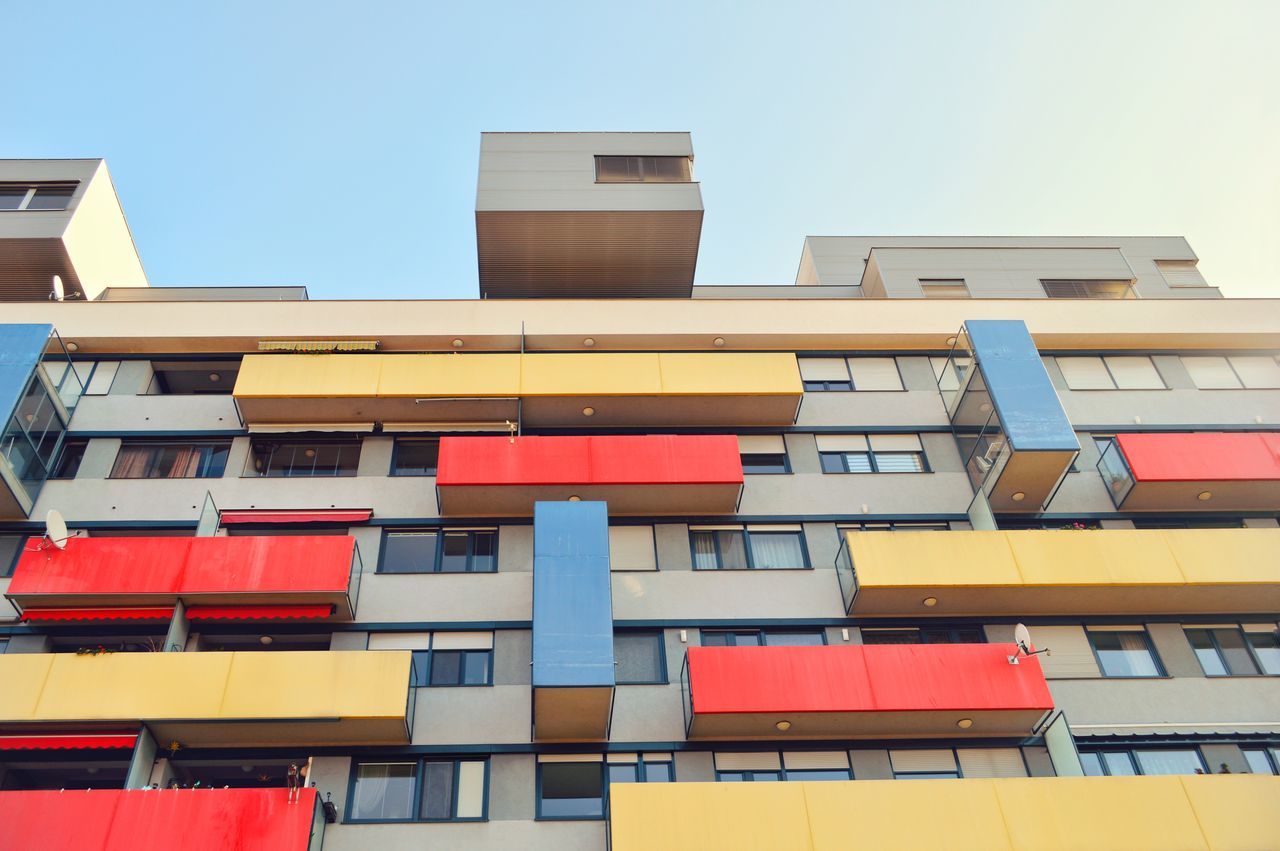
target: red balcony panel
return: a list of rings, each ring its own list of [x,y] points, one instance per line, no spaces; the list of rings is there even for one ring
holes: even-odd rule
[[[596,436],[447,437],[441,438],[437,482],[442,513],[454,515],[532,515],[534,501],[569,499],[608,501],[610,514],[718,514],[734,512],[744,481],[737,438],[731,435],[612,435]]]
[[[165,622],[172,618],[174,609],[170,606],[166,607],[124,607],[120,608],[104,607],[74,608],[26,608],[21,615],[20,621],[34,623],[116,621],[150,621]]]
[[[348,536],[248,536],[188,538],[71,538],[63,550],[52,548],[25,552],[19,560],[6,595],[21,608],[102,607],[171,605],[177,600],[211,605],[242,604],[330,605],[339,619],[351,617],[349,593],[355,547],[354,539]]]
[[[193,789],[181,790],[0,791],[0,847],[46,851],[169,851],[178,847],[186,851],[307,851],[317,804],[315,789],[302,789],[296,802],[289,802],[286,789]]]
[[[1123,508],[1133,510],[1270,510],[1280,507],[1280,434],[1256,432],[1224,433],[1120,434],[1116,439],[1133,480],[1133,486],[1122,499]]]
[[[737,648],[729,647],[698,647],[689,649],[687,677],[691,699],[689,736],[704,738],[754,737],[758,738],[1025,735],[1054,705],[1037,658],[1025,657],[1013,666],[1007,660],[1016,650],[1015,644],[973,645],[901,645]]]

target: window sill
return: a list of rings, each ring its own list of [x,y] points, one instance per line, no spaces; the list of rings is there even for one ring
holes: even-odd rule
[[[440,824],[451,824],[484,823],[489,821],[488,817],[478,818],[438,819],[416,819],[412,818],[400,819],[342,819],[341,824],[361,825],[382,824],[421,824],[425,825]]]
[[[595,816],[561,816],[563,817],[537,815],[534,821],[579,821],[583,822],[600,821],[606,821],[605,816],[601,815]]]
[[[410,687],[416,688],[429,689],[464,689],[487,688],[493,687],[494,683],[486,683],[484,684],[414,684]]]
[[[798,571],[811,571],[815,568],[811,566],[796,566],[798,567],[776,568],[760,568],[756,567],[744,568],[694,568],[693,571],[700,573],[722,573],[726,572],[739,573],[764,573]]]
[[[376,570],[373,574],[383,576],[466,576],[495,575],[500,572],[496,570],[484,571],[390,571]]]
[[[669,680],[660,680],[656,681],[645,681],[623,682],[615,682],[615,686],[619,687],[628,686],[666,686],[671,684]]]

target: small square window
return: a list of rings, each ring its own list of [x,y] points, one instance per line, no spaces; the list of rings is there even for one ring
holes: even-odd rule
[[[51,479],[75,479],[82,461],[88,444],[88,440],[66,440],[55,463],[50,476]]]
[[[361,763],[356,766],[354,788],[348,812],[348,819],[362,821],[367,820],[380,821],[409,820],[413,818],[417,762],[399,763]]]
[[[66,209],[76,189],[76,185],[49,185],[47,186],[37,186],[34,194],[26,207],[27,210],[57,211]]]
[[[941,298],[970,298],[971,296],[964,279],[920,279],[919,282],[923,296],[928,299]]]
[[[554,819],[597,819],[603,817],[604,790],[605,784],[603,762],[583,762],[543,763],[539,765],[539,796],[538,817]]]
[[[741,462],[744,474],[786,474],[791,472],[789,467],[787,455],[783,453],[749,453],[741,455]]]
[[[614,637],[616,668],[616,681],[618,685],[633,684],[655,684],[667,682],[664,660],[663,633],[618,632]]]
[[[492,650],[432,650],[430,654],[430,673],[429,686],[491,686]]]
[[[439,440],[433,438],[427,439],[396,439],[394,446],[391,476],[433,476],[437,475],[439,452]]]

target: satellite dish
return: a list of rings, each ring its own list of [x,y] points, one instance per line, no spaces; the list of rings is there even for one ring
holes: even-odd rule
[[[70,537],[66,523],[60,512],[56,509],[50,509],[46,516],[46,530],[45,537],[48,542],[58,549],[65,549],[66,540]]]
[[[52,291],[50,296],[51,300],[62,301],[65,299],[65,290],[63,282],[59,275],[54,275],[52,279]]]
[[[1030,653],[1031,647],[1031,637],[1028,629],[1023,623],[1019,623],[1015,626],[1014,633],[1014,641],[1023,653]]]

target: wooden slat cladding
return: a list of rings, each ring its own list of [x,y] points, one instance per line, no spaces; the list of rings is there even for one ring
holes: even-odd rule
[[[476,212],[481,293],[484,298],[516,298],[687,297],[691,295],[703,214],[700,210],[674,211]]]
[[[67,253],[65,245],[61,238],[41,239],[0,239],[0,301],[46,301],[52,290],[52,276],[61,275],[67,294],[80,292],[80,285]]]

